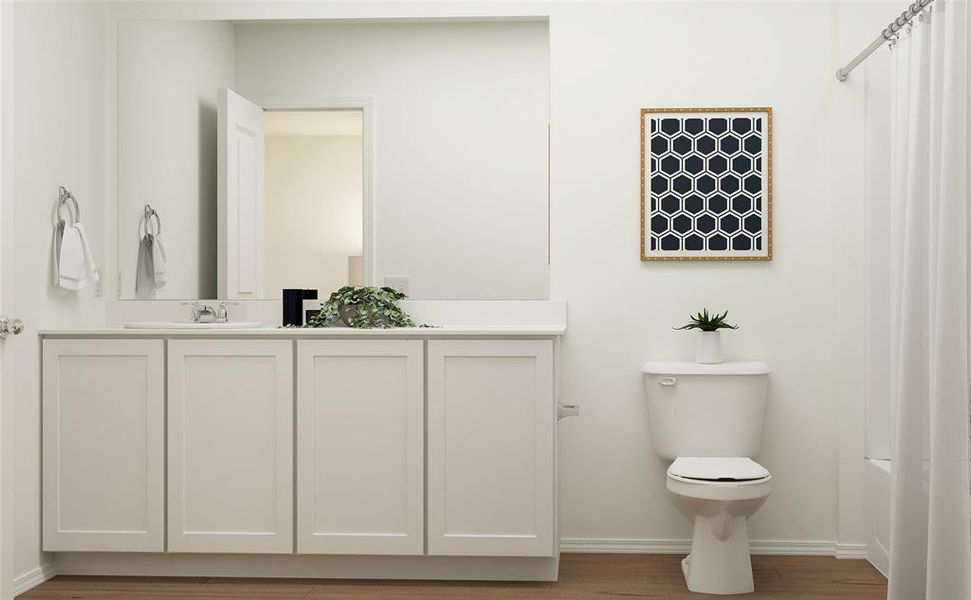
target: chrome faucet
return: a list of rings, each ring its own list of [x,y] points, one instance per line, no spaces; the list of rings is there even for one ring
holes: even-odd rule
[[[198,323],[215,322],[215,311],[210,305],[195,301],[191,302],[187,302],[181,303],[185,306],[190,306],[190,321]]]
[[[237,302],[218,302],[215,306],[196,301],[184,302],[181,304],[191,307],[191,312],[190,321],[198,323],[223,323],[228,322],[228,305],[237,305]]]

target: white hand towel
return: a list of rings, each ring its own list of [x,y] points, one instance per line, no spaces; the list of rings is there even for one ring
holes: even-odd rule
[[[154,285],[155,289],[160,289],[164,288],[167,282],[166,248],[162,239],[158,234],[154,238],[152,246],[152,256]]]
[[[84,289],[89,283],[98,281],[99,277],[95,263],[83,227],[79,222],[65,228],[61,244],[60,255],[58,262],[58,283],[63,289],[77,290]]]
[[[80,222],[74,225],[80,236],[84,256],[84,260],[86,265],[87,282],[94,283],[100,280],[100,273],[95,261],[94,256],[87,239],[85,230]]]

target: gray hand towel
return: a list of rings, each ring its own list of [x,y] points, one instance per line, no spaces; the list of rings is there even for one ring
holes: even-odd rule
[[[60,259],[62,242],[66,223],[63,219],[58,219],[57,225],[54,228],[52,240],[52,285],[57,288],[60,284],[59,263]]]
[[[155,269],[153,259],[153,254],[154,236],[147,232],[141,239],[139,245],[136,270],[135,292],[137,298],[148,299],[152,299],[156,298]]]

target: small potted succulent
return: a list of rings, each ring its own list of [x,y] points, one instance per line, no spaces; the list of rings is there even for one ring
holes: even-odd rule
[[[739,329],[736,325],[729,324],[725,321],[728,311],[721,314],[715,312],[709,313],[707,308],[695,315],[690,317],[690,323],[674,329],[681,330],[690,330],[695,329],[700,330],[696,354],[696,362],[703,364],[717,364],[722,362],[722,356],[720,334],[720,329]]]

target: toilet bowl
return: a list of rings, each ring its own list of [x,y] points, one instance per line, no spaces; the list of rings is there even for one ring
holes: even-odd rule
[[[754,591],[746,520],[757,512],[769,495],[771,474],[752,459],[760,450],[769,367],[763,362],[744,362],[708,364],[651,360],[643,366],[652,444],[657,455],[673,461],[666,471],[666,486],[673,503],[693,525],[691,552],[681,563],[688,590],[695,592],[713,594],[740,594]]]
[[[769,495],[771,475],[760,465],[744,457],[679,457],[667,470],[667,489],[675,506],[693,523],[691,554],[682,561],[682,569],[688,589],[693,592],[715,594],[740,594],[754,591],[746,520],[759,509]]]

